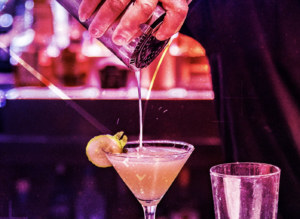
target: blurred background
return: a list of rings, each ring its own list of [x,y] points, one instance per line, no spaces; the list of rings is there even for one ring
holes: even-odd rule
[[[57,3],[53,0],[0,0],[0,217],[18,217],[60,219],[82,218],[87,219],[117,218],[142,219],[143,215],[141,206],[120,178],[113,168],[97,168],[90,163],[85,154],[86,143],[93,137],[102,133],[111,134],[123,130],[130,140],[137,140],[139,133],[138,95],[135,75],[96,39],[91,38],[88,32]],[[160,56],[149,66],[141,71],[141,81],[144,116],[144,139],[163,139],[184,141],[195,145],[195,150],[183,169],[158,206],[157,219],[207,219],[214,218],[209,171],[210,166],[222,163],[222,157],[218,127],[213,101],[214,97],[209,66],[203,47],[191,38],[178,33],[174,38],[165,56],[153,85],[152,92],[147,94]]]

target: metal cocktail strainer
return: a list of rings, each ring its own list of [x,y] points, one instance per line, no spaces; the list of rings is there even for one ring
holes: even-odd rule
[[[133,70],[138,70],[148,66],[160,53],[164,49],[167,44],[169,40],[161,41],[157,40],[153,35],[153,34],[158,28],[162,22],[166,12],[160,5],[157,5],[151,17],[146,24],[141,24],[140,28],[142,32],[141,35],[132,40],[130,43],[120,46],[113,43],[112,38],[113,32],[119,23],[122,16],[121,14],[117,20],[116,20],[98,40],[101,42],[113,53],[128,67]],[[78,12],[79,6],[82,0],[57,0],[64,8],[86,28],[88,29],[95,15],[95,12],[88,20],[84,22],[80,22],[78,16]],[[96,10],[97,11],[101,6],[101,2]],[[134,3],[133,0],[129,5]]]

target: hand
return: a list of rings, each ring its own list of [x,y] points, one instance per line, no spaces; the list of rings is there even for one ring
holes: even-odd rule
[[[156,33],[156,38],[161,41],[169,38],[180,29],[186,17],[188,10],[188,4],[186,0],[136,0],[133,5],[129,7],[123,16],[112,37],[115,44],[120,45],[128,43],[132,37],[140,31],[139,25],[146,22],[151,15],[159,1],[161,2],[163,7],[166,11],[166,15],[162,24]],[[107,29],[116,19],[131,1],[132,0],[83,0],[79,8],[79,19],[83,22],[91,16],[100,2],[105,1],[97,13],[89,28],[89,31],[92,36],[98,38],[102,36]]]

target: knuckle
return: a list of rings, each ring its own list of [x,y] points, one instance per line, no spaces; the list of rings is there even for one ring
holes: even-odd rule
[[[124,1],[120,0],[109,0],[108,3],[110,6],[112,10],[116,11],[120,11],[124,10],[124,9],[126,6],[127,5]]]

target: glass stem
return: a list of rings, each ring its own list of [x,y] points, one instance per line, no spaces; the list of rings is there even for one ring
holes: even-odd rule
[[[143,206],[144,211],[145,219],[155,219],[155,215],[156,209],[157,206],[155,205],[153,206]]]

